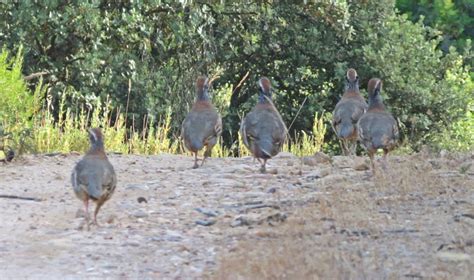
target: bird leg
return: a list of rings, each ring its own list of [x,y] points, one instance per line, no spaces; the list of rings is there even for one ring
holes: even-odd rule
[[[384,170],[387,170],[388,166],[387,158],[388,152],[388,150],[386,149],[383,150],[384,153],[382,159],[382,166]]]
[[[352,153],[351,152],[350,146],[347,141],[349,140],[340,139],[341,143],[341,147],[343,151],[344,156],[348,156]]]
[[[198,168],[199,166],[197,162],[198,162],[197,152],[194,153],[195,157],[195,160],[193,168],[194,169]]]
[[[90,230],[90,226],[89,222],[90,220],[88,208],[89,203],[89,199],[88,197],[84,200],[85,212],[85,218],[88,232]],[[82,226],[81,227],[82,229]]]
[[[206,158],[210,157],[211,153],[212,150],[208,148],[210,147],[208,146],[206,146],[206,151],[205,149],[204,157],[202,161],[201,165],[202,167],[204,163],[206,159]]]
[[[99,226],[99,225],[97,221],[97,215],[101,207],[104,203],[106,201],[100,200],[98,200],[97,203],[94,213],[94,223],[98,228]]]
[[[374,157],[375,151],[368,151],[368,154],[371,162],[372,172],[374,176],[376,172],[375,169],[375,164]]]
[[[357,141],[352,142],[350,143],[350,147],[349,149],[350,155],[356,155]]]
[[[267,159],[263,159],[263,162],[261,166],[260,171],[262,173],[266,173],[266,163]],[[260,163],[260,160],[259,161]]]

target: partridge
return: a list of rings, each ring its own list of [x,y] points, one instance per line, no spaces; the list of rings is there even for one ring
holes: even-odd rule
[[[332,126],[337,136],[340,140],[342,149],[345,155],[354,155],[357,144],[357,123],[361,116],[364,114],[368,107],[366,102],[359,91],[359,79],[356,70],[352,69],[348,69],[346,76],[346,82],[345,91],[341,99],[337,104],[333,113],[333,117]]]
[[[260,92],[258,102],[254,108],[248,113],[242,121],[240,131],[244,144],[250,151],[262,164],[260,170],[263,174],[266,170],[266,161],[279,153],[286,139],[287,129],[278,111],[275,107],[272,101],[272,91],[271,84],[268,78],[262,77],[259,81],[259,88]]]
[[[211,102],[209,96],[209,82],[208,78],[204,76],[199,76],[196,82],[196,88],[197,98],[190,111],[187,115],[182,124],[181,137],[183,140],[185,148],[193,153],[195,157],[194,165],[193,168],[198,168],[198,151],[202,149],[205,145],[206,148],[201,165],[202,166],[207,157],[211,155],[212,150],[221,134],[222,130],[222,122],[221,117]]]
[[[397,122],[393,116],[386,110],[382,100],[381,93],[382,83],[381,79],[373,78],[368,82],[368,92],[369,104],[368,111],[359,119],[358,126],[358,136],[361,143],[367,151],[371,161],[372,171],[375,175],[375,169],[374,156],[378,149],[383,149],[383,167],[386,168],[387,162],[387,156],[389,152],[395,148],[399,138],[399,131]]]
[[[89,211],[88,213],[89,200],[96,202],[96,207],[94,213],[94,224],[98,226],[97,219],[97,215],[100,209],[105,202],[110,199],[115,190],[117,182],[116,175],[113,167],[106,155],[104,148],[104,144],[102,132],[99,128],[93,128],[88,131],[90,143],[91,145],[89,150],[86,154],[75,166],[72,172],[71,178],[73,189],[77,197],[84,202],[87,227],[89,230]]]

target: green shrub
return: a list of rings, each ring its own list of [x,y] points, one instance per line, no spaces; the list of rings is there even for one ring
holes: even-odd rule
[[[431,140],[435,143],[435,148],[440,149],[451,151],[465,151],[474,150],[474,103],[471,103],[467,112],[465,116],[456,122],[442,130],[439,134],[432,135],[433,139]]]
[[[16,55],[12,58],[8,50],[2,49],[0,56],[0,149],[12,149],[21,154],[28,148],[32,126],[32,117],[36,109],[39,101],[34,99],[39,96],[42,87],[40,82],[35,93],[31,93],[22,75],[22,48],[20,47]]]
[[[383,18],[372,17],[374,12],[359,10],[357,19],[363,23],[358,26],[357,30],[364,33],[359,40],[363,47],[356,52],[361,58],[361,75],[365,81],[375,76],[383,80],[382,94],[386,105],[399,121],[404,141],[417,150],[423,144],[437,145],[437,135],[465,116],[468,104],[473,102],[474,85],[471,80],[469,67],[464,60],[470,56],[470,49],[466,48],[466,53],[462,56],[452,48],[449,53],[445,55],[438,48],[441,38],[439,32],[429,27],[424,26],[421,21],[416,23],[409,21],[405,15],[396,15],[392,13]]]

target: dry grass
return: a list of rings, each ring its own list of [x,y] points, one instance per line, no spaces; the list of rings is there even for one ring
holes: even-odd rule
[[[300,207],[283,207],[290,214],[286,223],[273,227],[257,226],[246,230],[235,238],[241,240],[220,258],[218,271],[209,278],[222,279],[394,279],[406,278],[467,279],[474,271],[474,212],[473,167],[468,165],[473,161],[474,155],[452,155],[441,158],[418,154],[410,157],[391,157],[389,170],[370,178],[365,174],[355,173],[346,180],[323,181],[327,178],[319,179],[314,186],[317,190],[312,201]],[[348,171],[335,169],[334,173],[343,173]]]

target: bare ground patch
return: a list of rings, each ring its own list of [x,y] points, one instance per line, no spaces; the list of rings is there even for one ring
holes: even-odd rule
[[[167,155],[153,156],[132,156],[110,155],[118,175],[119,184],[113,198],[105,204],[99,216],[100,228],[92,227],[90,232],[77,229],[83,221],[80,202],[74,196],[68,179],[73,166],[81,157],[77,155],[33,156],[0,167],[0,194],[24,196],[42,199],[37,201],[0,198],[0,276],[10,278],[64,278],[102,277],[121,278],[182,278],[246,279],[279,278],[293,279],[314,278],[426,278],[467,279],[474,269],[474,168],[472,154],[433,156],[420,154],[390,158],[388,170],[370,178],[365,168],[366,158],[333,157],[331,162],[308,158],[303,161],[289,154],[283,154],[269,162],[270,174],[258,174],[258,165],[249,158],[210,159],[203,168],[193,170],[191,157]]]

